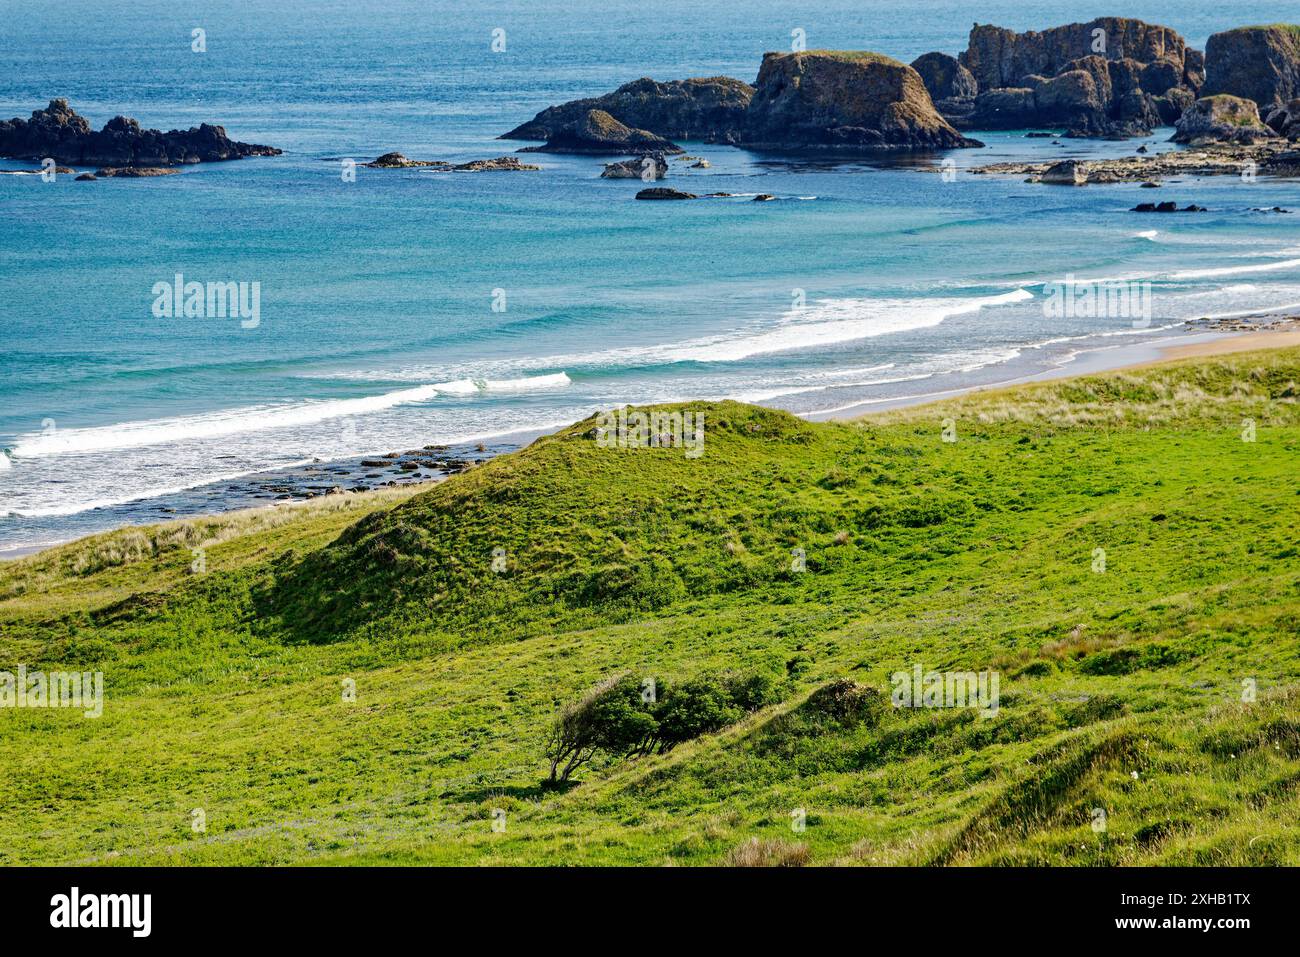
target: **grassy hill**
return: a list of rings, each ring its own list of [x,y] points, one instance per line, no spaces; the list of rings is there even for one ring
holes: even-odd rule
[[[706,450],[599,448],[591,419],[424,491],[406,490],[110,533],[0,566],[0,668],[103,670],[107,700],[97,721],[64,710],[0,709],[0,863],[481,863],[1300,864],[1300,349],[1182,362],[978,395],[847,423],[812,424],[773,410],[730,403],[684,406],[705,413]],[[777,676],[782,701],[659,756],[597,761],[566,787],[546,788],[545,739],[557,708],[620,673],[677,680],[744,667]],[[999,711],[888,707],[891,673],[923,669],[999,672]],[[868,722],[838,722],[817,708],[813,690],[843,677],[886,694]],[[793,810],[804,809],[807,829],[791,830]],[[1106,831],[1093,831],[1094,808],[1105,809]],[[203,809],[207,830],[192,830],[193,809]],[[505,810],[505,831],[493,830],[493,809]]]

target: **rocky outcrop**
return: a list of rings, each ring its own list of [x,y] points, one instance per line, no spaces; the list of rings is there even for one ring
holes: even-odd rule
[[[1227,94],[1255,101],[1262,111],[1283,105],[1300,96],[1300,25],[1277,24],[1269,26],[1244,27],[1212,35],[1207,42],[1205,66],[1206,70],[1205,95]]]
[[[1220,94],[1199,99],[1180,118],[1172,141],[1197,145],[1212,143],[1228,143],[1249,144],[1276,137],[1276,133],[1262,122],[1255,101],[1225,94]]]
[[[1039,181],[1046,184],[1082,186],[1088,182],[1088,172],[1085,163],[1073,160],[1067,160],[1052,165],[1042,173]]]
[[[128,167],[112,167],[100,168],[95,171],[94,177],[99,179],[108,178],[147,178],[179,174],[179,170],[169,167],[152,167],[130,166]]]
[[[443,171],[466,172],[497,171],[535,171],[541,168],[537,166],[523,163],[516,157],[508,156],[482,160],[476,160],[460,164],[453,164],[447,161],[429,160],[411,160],[399,152],[390,152],[362,165],[368,168],[385,169],[427,168]]]
[[[959,126],[972,113],[978,88],[973,75],[955,57],[939,52],[932,52],[923,55],[912,62],[911,66],[921,77],[937,110],[955,126]]]
[[[541,111],[531,120],[502,135],[502,139],[549,140],[565,127],[581,121],[590,110],[602,110],[630,128],[646,130],[666,138],[730,143],[735,142],[754,91],[749,84],[727,77],[711,77],[664,82],[644,78],[629,83],[606,95],[573,101]]]
[[[921,76],[912,67],[882,55],[863,51],[832,51],[817,50],[797,53],[769,53],[764,56],[741,138],[741,144],[758,148],[793,149],[949,149],[983,145],[962,136],[937,112]]]
[[[1261,114],[1264,122],[1272,129],[1280,135],[1294,139],[1300,139],[1300,97],[1282,106],[1276,106]]]
[[[977,87],[973,95],[958,95],[942,100],[940,111],[962,129],[1041,127],[1066,127],[1072,135],[1117,137],[1148,134],[1153,126],[1174,122],[1194,98],[1203,81],[1203,57],[1170,28],[1123,18],[1103,18],[1039,32],[1018,33],[1001,27],[976,24],[971,30],[968,48],[958,59]]]
[[[648,131],[629,127],[603,110],[594,109],[589,111],[580,119],[562,127],[551,135],[544,146],[526,148],[521,152],[545,152],[616,155],[633,155],[675,153],[684,152],[680,147],[662,137]]]
[[[1300,174],[1300,150],[1293,149],[1279,137],[1247,145],[1232,143],[1211,143],[1194,150],[1170,149],[1158,154],[1149,153],[1088,161],[1086,171],[1088,185],[1119,183],[1153,184],[1164,177],[1185,178],[1191,176],[1240,176],[1245,169],[1253,168],[1261,175],[1294,177]],[[1056,163],[1016,161],[997,163],[974,167],[969,171],[976,175],[1017,175],[1026,177],[1031,182],[1042,182],[1045,175]]]
[[[441,161],[426,161],[409,159],[403,154],[399,152],[389,152],[378,157],[374,160],[363,164],[367,168],[389,169],[398,168],[417,168],[445,166],[449,165]]]
[[[1207,207],[1191,204],[1184,207],[1178,207],[1177,202],[1168,201],[1157,204],[1143,203],[1134,207],[1129,211],[1147,213],[1207,212]]]
[[[36,160],[49,157],[60,163],[114,167],[150,166],[157,167],[237,159],[252,156],[279,155],[281,151],[272,147],[232,141],[222,127],[206,124],[185,131],[173,130],[165,133],[152,129],[143,129],[136,120],[121,116],[113,118],[99,131],[94,131],[87,120],[73,111],[65,99],[53,99],[46,109],[34,111],[28,121],[17,118],[0,122],[0,156]]]
[[[475,160],[460,164],[455,164],[450,166],[451,171],[458,172],[512,171],[537,171],[542,168],[536,165],[523,163],[516,157],[504,156],[490,159]]]
[[[601,174],[601,178],[622,179],[637,179],[648,181],[663,179],[668,173],[668,163],[662,155],[655,154],[638,158],[607,164]]]
[[[941,52],[930,52],[919,57],[911,63],[912,68],[920,75],[933,101],[974,96],[978,91],[978,86],[973,75],[957,58]]]

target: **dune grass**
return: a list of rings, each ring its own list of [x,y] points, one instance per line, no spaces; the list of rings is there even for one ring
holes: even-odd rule
[[[1300,864],[1300,456],[1300,349],[1179,362],[971,396],[849,423],[810,424],[778,411],[730,403],[683,406],[705,414],[706,450],[598,448],[591,419],[430,488],[102,535],[0,567],[0,668],[103,670],[107,689],[103,718],[62,710],[0,709],[0,863],[1005,864]],[[607,677],[624,673],[673,679],[739,668],[763,668],[785,680],[787,700],[660,756],[597,762],[564,788],[546,788],[545,733],[556,709]],[[926,669],[998,672],[998,712],[888,706],[891,674],[920,664]],[[843,725],[809,707],[810,692],[843,677],[882,692],[873,720]],[[193,548],[204,547],[204,571],[192,570]]]

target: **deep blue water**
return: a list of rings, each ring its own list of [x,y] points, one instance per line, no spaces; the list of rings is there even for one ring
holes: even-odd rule
[[[788,48],[791,29],[804,28],[810,46],[874,49],[907,60],[933,48],[958,53],[973,20],[1029,30],[1119,12],[1172,26],[1199,48],[1214,30],[1286,17],[1252,3],[1095,3],[753,2],[306,3],[78,2],[28,5],[0,3],[0,116],[24,116],[59,95],[98,126],[119,112],[164,129],[218,121],[237,139],[282,147],[285,156],[188,168],[178,177],[86,183],[0,175],[0,446],[12,449],[12,467],[0,471],[0,551],[152,517],[183,488],[317,458],[326,460],[557,426],[615,404],[732,396],[808,413],[1047,369],[1087,347],[1160,335],[1184,318],[1300,303],[1300,242],[1290,218],[1251,210],[1300,202],[1297,183],[1229,178],[1169,182],[1155,197],[1210,206],[1208,215],[1151,218],[1126,211],[1156,194],[1130,185],[1063,189],[959,172],[953,183],[909,163],[813,162],[686,143],[711,169],[674,168],[667,186],[741,196],[686,204],[635,203],[639,182],[599,180],[599,159],[534,154],[542,172],[474,174],[365,170],[346,183],[340,162],[389,152],[457,161],[509,154],[524,144],[494,139],[543,107],[647,75],[662,79],[723,73],[752,81],[763,51]],[[1135,331],[1127,320],[1045,317],[1043,284],[1066,276],[1152,280],[1152,327]],[[260,283],[260,324],[245,330],[237,319],[155,318],[153,286],[180,273],[188,280]],[[1016,156],[1124,155],[1140,144],[1042,140],[993,132],[985,150],[951,153],[959,168]],[[190,52],[192,29],[206,30],[207,53]],[[495,28],[505,29],[506,52],[490,49]]]

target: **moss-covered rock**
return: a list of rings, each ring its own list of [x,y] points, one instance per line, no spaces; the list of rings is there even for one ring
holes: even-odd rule
[[[1206,94],[1227,94],[1252,100],[1261,108],[1283,105],[1300,96],[1300,26],[1289,24],[1244,27],[1211,35],[1206,50]]]
[[[1262,122],[1255,101],[1225,94],[1200,98],[1183,114],[1178,123],[1174,141],[1193,144],[1217,142],[1254,143],[1277,135]]]
[[[662,137],[648,131],[629,127],[603,110],[594,109],[588,111],[582,118],[562,128],[550,137],[544,146],[527,148],[524,152],[548,152],[617,155],[632,155],[682,153],[682,148]]]
[[[945,149],[983,145],[962,136],[937,112],[921,76],[911,66],[873,52],[816,50],[796,53],[766,53],[750,105],[743,143],[760,148],[919,149]]]
[[[687,139],[714,142],[734,142],[753,94],[750,84],[728,77],[716,76],[664,82],[644,78],[625,84],[609,94],[572,101],[541,111],[531,120],[502,135],[503,139],[548,140],[566,126],[582,120],[590,110],[602,110],[630,127],[649,131],[670,139]]]

